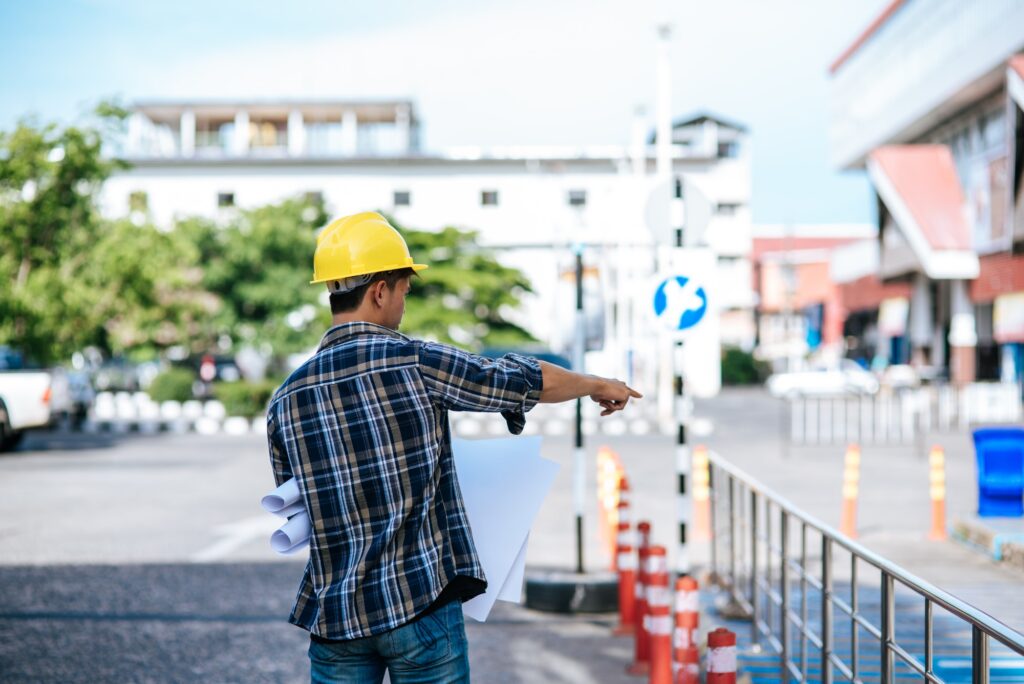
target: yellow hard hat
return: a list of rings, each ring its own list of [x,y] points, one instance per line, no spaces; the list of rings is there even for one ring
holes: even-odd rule
[[[318,237],[314,258],[313,284],[342,280],[350,277],[407,268],[419,271],[428,268],[425,264],[415,264],[404,239],[394,227],[381,215],[375,212],[364,212],[337,219],[324,228]]]

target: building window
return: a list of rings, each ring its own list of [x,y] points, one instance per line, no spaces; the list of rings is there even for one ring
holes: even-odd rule
[[[586,204],[586,190],[570,190],[568,194],[568,205],[575,207],[584,207]]]
[[[742,205],[738,203],[717,203],[716,212],[719,215],[728,216],[735,215]]]
[[[734,158],[738,156],[738,144],[735,142],[718,142],[718,157],[730,158]]]
[[[481,206],[498,206],[498,192],[495,190],[485,190],[481,192]]]
[[[134,191],[129,194],[128,202],[129,212],[146,212],[148,209],[148,196],[146,192],[141,190],[137,191]]]
[[[227,207],[233,207],[235,204],[235,196],[233,192],[219,192],[217,196],[217,206],[222,208]]]
[[[393,204],[395,207],[402,206],[411,206],[411,195],[410,191],[394,191],[393,196]]]

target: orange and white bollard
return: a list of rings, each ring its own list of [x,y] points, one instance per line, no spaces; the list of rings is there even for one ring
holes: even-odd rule
[[[620,499],[618,511],[618,526],[616,556],[616,569],[618,574],[619,624],[614,631],[614,635],[629,635],[635,633],[636,611],[636,580],[637,558],[633,550],[633,538],[628,498],[629,485],[626,479],[622,478],[621,491],[623,495]]]
[[[672,625],[667,552],[664,546],[652,546],[649,550],[646,571],[648,615],[645,619],[646,630],[649,636],[650,665],[649,670],[649,684],[672,684]]]
[[[946,494],[944,459],[944,452],[941,446],[936,445],[931,448],[929,456],[930,479],[930,495],[932,512],[931,519],[931,527],[928,537],[931,540],[939,541],[947,539],[945,502]]]
[[[840,527],[840,531],[848,537],[856,539],[857,533],[857,502],[859,494],[860,450],[856,444],[852,444],[847,447],[844,462],[844,474],[842,492],[843,497]]]
[[[708,633],[708,642],[705,684],[736,684],[737,659],[736,646],[736,634],[724,628],[720,628]]]
[[[642,521],[637,524],[638,538],[638,571],[635,584],[635,616],[634,641],[635,653],[633,663],[627,667],[627,674],[642,675],[647,674],[649,667],[649,640],[644,621],[647,611],[646,574],[647,563],[650,546],[650,538],[651,524],[646,521]]]
[[[673,639],[673,667],[675,684],[697,684],[699,680],[699,654],[697,642],[697,634],[699,626],[699,589],[697,581],[688,575],[676,579],[675,592],[675,627]]]
[[[693,501],[694,507],[693,530],[693,540],[698,541],[707,541],[711,539],[710,520],[710,481],[708,451],[707,447],[703,445],[696,445],[692,452]]]

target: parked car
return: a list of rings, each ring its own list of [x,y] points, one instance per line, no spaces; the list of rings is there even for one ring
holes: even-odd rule
[[[61,369],[29,368],[20,355],[8,348],[0,348],[0,451],[10,450],[18,445],[27,430],[47,428],[57,424],[64,417],[72,414],[73,406],[71,387],[68,374]]]
[[[806,370],[772,374],[766,382],[766,386],[771,394],[778,397],[819,396],[850,394],[875,394],[879,388],[879,382],[873,374],[851,360],[843,359],[837,367],[817,367]]]

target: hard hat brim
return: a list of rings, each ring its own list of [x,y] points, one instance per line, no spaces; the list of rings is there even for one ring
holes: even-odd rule
[[[416,272],[428,269],[428,265],[415,263],[407,266],[398,266],[391,268],[368,270],[362,270],[346,275],[346,277],[355,277],[372,273],[384,272],[393,270],[410,269]],[[310,284],[320,284],[339,279],[337,278],[321,278],[312,280],[311,279]]]

